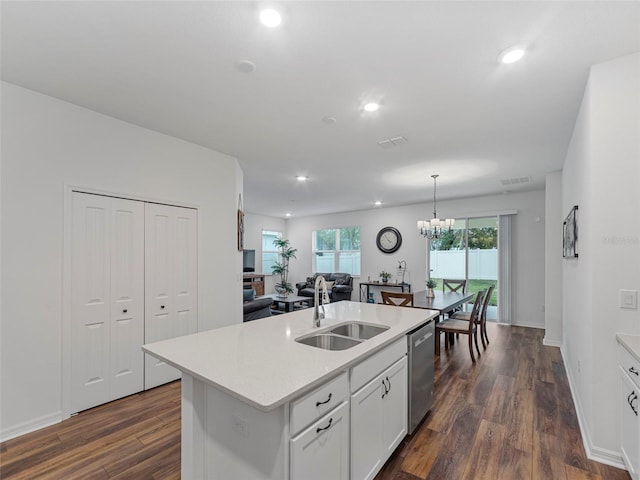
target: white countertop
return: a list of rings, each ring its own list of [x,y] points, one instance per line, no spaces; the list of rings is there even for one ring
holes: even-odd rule
[[[239,324],[145,345],[143,350],[186,373],[226,392],[252,406],[264,411],[269,411],[293,399],[391,343],[413,329],[438,315],[438,311],[415,308],[407,308],[347,301],[325,305],[326,315],[319,328],[312,328],[313,308]],[[298,337],[349,321],[355,321],[390,326],[388,330],[347,350],[331,351],[302,344],[295,341]]]
[[[623,334],[619,333],[615,335],[619,343],[626,348],[633,357],[640,363],[640,335]]]

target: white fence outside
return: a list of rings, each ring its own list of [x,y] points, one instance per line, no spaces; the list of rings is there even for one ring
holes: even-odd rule
[[[438,278],[465,278],[465,250],[448,250],[446,251],[430,251],[430,259],[431,277]],[[484,250],[476,249],[471,249],[469,252],[469,279],[490,280],[498,280],[498,264],[497,249],[488,249]]]

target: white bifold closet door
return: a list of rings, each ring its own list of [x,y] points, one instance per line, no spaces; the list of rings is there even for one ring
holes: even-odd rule
[[[140,348],[144,340],[144,203],[138,201],[74,192],[72,197],[73,211],[72,215],[71,322],[71,412],[79,411],[143,390],[144,358]]]
[[[145,209],[145,343],[150,343],[197,332],[197,211],[194,209],[147,203]],[[150,355],[145,355],[145,390],[181,377],[179,371]]]

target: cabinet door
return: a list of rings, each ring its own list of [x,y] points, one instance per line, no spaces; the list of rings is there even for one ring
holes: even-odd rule
[[[373,479],[407,433],[408,410],[407,399],[407,360],[406,355],[384,371],[351,397],[351,443],[352,457],[351,472],[353,480],[368,479]]]
[[[385,383],[387,387],[387,391],[382,400],[382,428],[383,462],[388,459],[405,436],[407,432],[408,410],[407,367],[407,358],[404,357],[383,374]]]
[[[383,436],[381,419],[384,414],[382,401],[386,391],[383,373],[363,387],[351,397],[351,476],[352,480],[372,479],[382,466],[381,452],[383,447],[382,440]]]
[[[347,480],[349,476],[349,402],[345,402],[313,424],[307,429],[291,440],[291,480]]]
[[[143,342],[144,234],[143,203],[97,195],[74,192],[72,197],[71,296],[71,412],[77,412],[142,390],[143,372],[143,357],[140,348]]]
[[[111,319],[110,338],[111,400],[143,390],[144,372],[144,355],[140,348],[144,341],[144,208],[143,202],[112,198],[111,203],[112,228],[110,282]]]
[[[637,413],[640,406],[639,394],[638,390],[627,374],[621,368],[620,373],[620,378],[619,407],[621,412],[622,432],[621,450],[624,461],[633,480],[637,480],[639,475],[638,469],[640,460],[640,421]]]
[[[156,204],[145,204],[145,344],[197,332],[197,225],[196,210]],[[145,388],[148,389],[181,377],[178,370],[149,355],[145,355]]]

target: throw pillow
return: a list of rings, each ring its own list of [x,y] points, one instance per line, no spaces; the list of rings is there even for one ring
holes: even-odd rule
[[[335,282],[326,282],[326,286],[328,292],[329,291],[333,288]]]
[[[346,285],[347,283],[345,279],[343,278],[337,278],[335,282],[335,285]]]
[[[253,301],[255,297],[255,290],[253,289],[243,289],[243,302]]]
[[[315,282],[315,278],[313,277],[307,277],[306,280],[307,287],[313,287]]]

